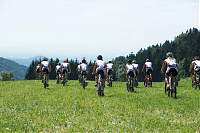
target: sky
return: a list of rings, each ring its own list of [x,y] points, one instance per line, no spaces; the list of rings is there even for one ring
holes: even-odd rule
[[[127,55],[131,52],[136,53],[139,49],[147,47],[158,43],[162,43],[166,40],[173,40],[175,36],[176,36],[190,28],[194,27],[199,28],[199,0],[0,0],[0,56],[7,57],[29,57],[43,55],[41,56],[58,57],[68,57],[75,58],[83,57],[93,58],[100,54],[108,58],[113,58],[120,55]]]

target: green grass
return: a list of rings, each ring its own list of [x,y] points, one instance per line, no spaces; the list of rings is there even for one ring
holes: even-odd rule
[[[49,89],[45,90],[42,86],[41,81],[22,81],[0,82],[0,132],[81,132],[157,132],[186,132],[184,133],[194,132],[200,129],[200,91],[192,89],[189,80],[183,80],[179,83],[178,92],[178,99],[169,98],[164,94],[163,83],[154,83],[152,88],[144,88],[141,83],[136,93],[128,93],[125,88],[125,83],[121,82],[116,82],[113,84],[113,88],[106,87],[105,92],[105,97],[98,97],[94,86],[94,82],[89,82],[89,86],[84,91],[80,86],[77,81],[69,81],[69,85],[65,87],[55,84],[55,81],[51,81]]]

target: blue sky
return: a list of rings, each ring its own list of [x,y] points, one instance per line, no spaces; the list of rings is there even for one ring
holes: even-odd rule
[[[73,58],[78,57],[87,57],[92,58],[101,53],[108,58],[112,58],[121,55],[126,55],[133,51],[135,53],[141,48],[158,43],[162,43],[166,40],[173,40],[175,36],[188,29],[194,27],[198,28],[199,18],[199,4],[198,0],[117,0],[36,0],[32,1],[22,0],[0,0],[0,56],[9,57],[28,57],[40,55],[58,57],[69,57]]]

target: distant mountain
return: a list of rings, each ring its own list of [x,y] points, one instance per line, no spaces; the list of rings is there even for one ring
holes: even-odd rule
[[[0,73],[1,71],[5,71],[12,72],[14,75],[14,79],[20,80],[18,79],[24,79],[25,77],[26,72],[27,68],[28,67],[19,64],[11,60],[0,57]]]
[[[33,59],[34,60],[37,60],[42,59],[45,57],[43,56],[37,56],[33,57],[29,57],[25,58],[26,57],[18,58],[7,58],[14,61],[17,63],[28,67],[31,63]]]

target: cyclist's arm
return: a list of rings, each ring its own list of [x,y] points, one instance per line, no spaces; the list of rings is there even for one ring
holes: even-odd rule
[[[164,72],[166,68],[166,63],[165,60],[162,64],[161,71],[161,73],[166,73]]]
[[[95,64],[93,68],[93,74],[95,74],[97,66],[97,64]]]

